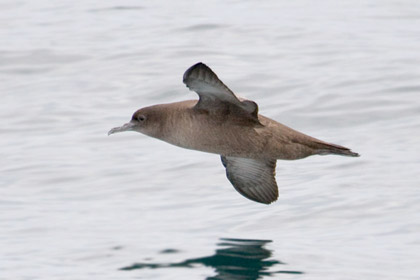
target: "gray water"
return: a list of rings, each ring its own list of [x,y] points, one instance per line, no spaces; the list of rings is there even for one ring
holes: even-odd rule
[[[1,0],[0,5],[0,132],[0,279],[370,279],[420,279],[420,6],[418,1],[158,1],[17,1]],[[137,133],[128,133],[106,136],[109,129],[127,122],[136,109],[149,105],[196,98],[182,83],[182,73],[198,60],[207,63],[235,93],[259,103],[260,113],[312,136],[348,147],[361,154],[360,158],[317,156],[297,161],[278,161],[277,178],[280,195],[278,202],[268,206],[255,203],[240,196],[227,181],[219,156],[181,149]]]

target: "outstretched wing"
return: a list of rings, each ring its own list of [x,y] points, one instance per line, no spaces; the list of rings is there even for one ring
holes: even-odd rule
[[[258,122],[258,106],[255,102],[248,100],[239,100],[235,95],[217,76],[208,66],[200,62],[190,67],[184,74],[183,81],[189,89],[195,91],[199,96],[199,101],[196,105],[196,108],[214,112],[220,112],[228,110],[231,113],[239,115],[243,117],[252,119]]]
[[[222,162],[226,169],[226,173],[227,177],[237,191],[242,195],[251,200],[265,204],[269,204],[277,200],[278,196],[278,188],[275,179],[275,174],[276,160],[268,160],[264,161],[255,159],[221,156]]]

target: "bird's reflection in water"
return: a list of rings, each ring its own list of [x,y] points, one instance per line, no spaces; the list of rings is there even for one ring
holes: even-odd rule
[[[303,272],[299,271],[281,270],[269,271],[272,266],[285,264],[277,260],[270,259],[272,252],[264,248],[264,245],[272,241],[268,240],[255,240],[233,239],[228,239],[222,238],[218,244],[219,249],[217,249],[214,255],[191,259],[175,263],[136,263],[130,266],[121,268],[121,270],[130,270],[148,268],[154,269],[158,268],[183,267],[193,268],[197,264],[205,265],[214,269],[217,275],[205,278],[209,280],[232,280],[236,279],[247,280],[259,279],[264,276],[266,276],[283,273],[292,274],[302,274]]]

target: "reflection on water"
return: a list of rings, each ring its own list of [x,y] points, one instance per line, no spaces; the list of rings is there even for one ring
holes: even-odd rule
[[[293,274],[301,274],[304,272],[284,270],[272,271],[267,270],[276,265],[285,264],[281,261],[269,259],[272,255],[271,251],[264,248],[265,244],[271,242],[270,240],[258,240],[230,239],[222,238],[218,245],[219,249],[217,249],[214,255],[201,257],[201,258],[188,259],[184,261],[175,263],[137,263],[120,269],[122,270],[130,270],[148,268],[154,269],[158,268],[183,267],[193,268],[195,264],[200,264],[214,268],[216,275],[206,278],[210,280],[221,279],[241,279],[245,280],[260,279],[260,277],[270,275],[282,273]]]

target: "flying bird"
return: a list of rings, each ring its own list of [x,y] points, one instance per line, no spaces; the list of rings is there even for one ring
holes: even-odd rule
[[[122,126],[111,129],[108,134],[126,131],[136,131],[180,147],[195,150],[221,155],[221,160],[226,170],[227,177],[236,190],[246,198],[260,203],[269,204],[277,200],[278,196],[278,189],[275,177],[276,160],[289,160],[301,159],[313,155],[322,155],[333,154],[354,157],[360,156],[348,148],[319,140],[292,129],[267,117],[258,114],[258,106],[254,101],[238,98],[217,76],[208,66],[200,62],[190,67],[183,76],[183,81],[188,88],[198,94],[199,99],[156,105],[139,109],[132,116],[132,120]]]

